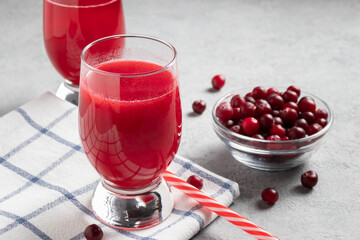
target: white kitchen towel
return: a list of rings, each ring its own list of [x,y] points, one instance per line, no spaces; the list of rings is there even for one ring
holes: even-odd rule
[[[86,226],[94,223],[99,225],[103,230],[105,239],[189,239],[216,218],[217,216],[178,190],[172,187],[172,191],[174,195],[174,208],[170,216],[163,222],[156,226],[145,230],[129,231],[112,228],[105,225],[96,219],[91,210],[90,204],[93,191],[99,181],[99,177],[83,153],[78,134],[77,119],[77,107],[65,101],[59,99],[51,93],[45,93],[38,98],[11,112],[0,118],[0,239],[84,239],[83,232]],[[183,179],[195,174],[204,179],[203,191],[222,203],[228,206],[239,196],[239,189],[236,183],[213,173],[182,157],[176,156],[168,169]]]

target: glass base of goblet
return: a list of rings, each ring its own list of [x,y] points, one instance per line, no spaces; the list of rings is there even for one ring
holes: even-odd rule
[[[161,177],[156,183],[149,187],[134,191],[121,190],[113,187],[104,180],[101,180],[94,192],[92,203],[93,212],[99,220],[108,225],[113,227],[131,230],[148,228],[158,224],[164,220],[171,214],[173,207],[173,198],[169,187],[163,178]]]
[[[56,96],[73,104],[77,106],[78,105],[79,87],[75,85],[71,84],[72,83],[66,80],[65,81],[61,83],[56,92]]]

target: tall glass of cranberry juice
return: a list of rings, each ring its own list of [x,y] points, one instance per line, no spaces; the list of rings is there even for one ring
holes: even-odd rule
[[[80,69],[80,55],[83,48],[90,43],[100,38],[112,35],[125,33],[125,27],[122,0],[43,0],[43,33],[46,51],[53,65],[59,73],[63,76],[65,89],[69,89],[69,92],[78,92]],[[59,96],[64,98],[67,96]]]
[[[88,45],[83,51],[81,57],[81,67],[79,105],[79,131],[83,148],[88,159],[102,178],[94,193],[92,204],[95,215],[102,221],[114,227],[131,229],[136,228],[145,228],[158,224],[171,213],[173,205],[172,198],[168,187],[161,175],[174,158],[180,143],[182,119],[175,48],[170,44],[157,38],[139,35],[117,35],[100,39]]]

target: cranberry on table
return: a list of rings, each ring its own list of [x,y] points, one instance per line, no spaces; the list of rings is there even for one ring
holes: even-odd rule
[[[218,118],[224,121],[231,119],[233,114],[233,108],[229,102],[221,102],[217,108],[215,113]]]
[[[259,131],[260,127],[259,123],[257,119],[252,117],[248,117],[244,119],[241,124],[241,128],[244,133],[249,136],[255,135]]]
[[[212,85],[214,89],[219,90],[225,85],[225,77],[222,75],[217,75],[213,77],[212,80]]]
[[[101,240],[103,237],[103,232],[101,228],[97,225],[96,224],[92,224],[88,226],[87,226],[84,232],[84,235],[87,240]]]
[[[203,185],[203,179],[196,175],[191,175],[187,180],[188,183],[197,188],[200,190],[202,189]]]
[[[313,114],[316,110],[316,104],[313,98],[309,96],[304,96],[306,97],[301,98],[299,102],[298,103],[299,111],[302,112],[313,112]]]
[[[206,108],[206,104],[205,101],[201,100],[197,100],[193,102],[192,107],[194,112],[199,114],[203,113]]]
[[[261,195],[264,202],[266,202],[268,204],[273,204],[278,200],[279,196],[278,192],[275,189],[271,188],[268,188],[264,189]]]
[[[318,180],[318,176],[316,172],[312,171],[307,171],[301,175],[301,181],[302,185],[308,188],[312,188],[313,187],[317,184]]]

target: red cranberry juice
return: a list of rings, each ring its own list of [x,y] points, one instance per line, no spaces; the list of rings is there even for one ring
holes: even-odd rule
[[[86,45],[95,40],[106,36],[125,33],[125,25],[122,4],[122,0],[70,0],[66,1],[66,5],[61,3],[65,1],[56,0],[44,0],[44,14],[43,19],[44,23],[43,27],[45,46],[49,57],[52,63],[60,74],[66,79],[70,81],[75,85],[79,85],[80,61],[80,55],[82,50]]]
[[[121,189],[139,189],[151,185],[167,167],[173,159],[180,143],[182,117],[177,76],[173,75],[169,69],[152,75],[135,77],[123,77],[115,79],[94,71],[87,73],[81,83],[79,101],[79,127],[82,144],[87,157],[100,175]],[[160,66],[148,62],[132,61],[116,61],[104,63],[95,68],[105,71],[124,74],[149,72],[159,70]]]

